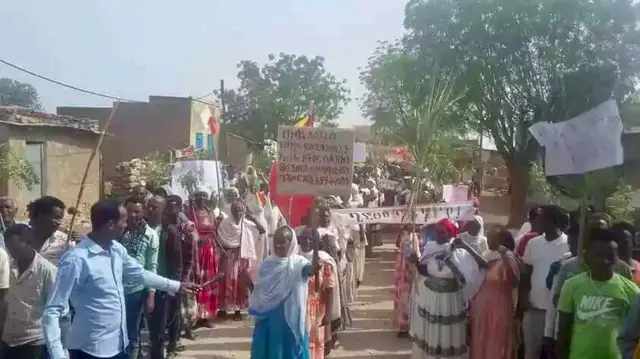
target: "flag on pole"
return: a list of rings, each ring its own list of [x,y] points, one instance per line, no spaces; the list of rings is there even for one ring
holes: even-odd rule
[[[208,124],[209,128],[212,135],[217,137],[220,131],[220,126],[217,120],[213,114],[209,117]]]
[[[295,123],[294,127],[313,127],[314,123],[314,106],[312,102],[309,107],[307,114]]]

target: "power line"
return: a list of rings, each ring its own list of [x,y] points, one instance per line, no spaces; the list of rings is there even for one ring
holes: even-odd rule
[[[58,81],[37,73],[33,72],[14,64],[3,59],[0,59],[0,63],[8,66],[20,71],[41,79],[73,90],[96,96],[118,101],[123,102],[146,102],[144,101],[140,101],[127,99],[102,93],[97,92],[81,88]],[[217,106],[216,104],[200,100],[205,97],[207,97],[213,94],[215,90],[210,93],[200,97],[196,98],[191,98],[191,100],[201,103],[213,106]]]
[[[216,90],[215,89],[210,92],[204,95],[193,98],[197,100],[202,100],[204,98],[208,97],[212,95],[214,95]]]
[[[49,82],[84,93],[93,95],[105,98],[123,102],[142,102],[140,101],[131,100],[119,97],[97,92],[84,89],[71,85],[52,79],[34,72],[30,71],[19,66],[2,59],[0,59],[0,63],[4,64],[15,69]]]

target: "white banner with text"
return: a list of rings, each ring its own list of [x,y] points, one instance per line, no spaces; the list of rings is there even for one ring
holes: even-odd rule
[[[411,222],[406,206],[401,206],[397,207],[358,208],[338,209],[332,209],[332,218],[336,225],[367,224],[398,224]],[[415,223],[420,225],[435,223],[443,219],[448,218],[455,221],[464,220],[470,220],[474,219],[475,209],[472,202],[460,202],[458,203],[444,203],[423,205],[417,206]]]

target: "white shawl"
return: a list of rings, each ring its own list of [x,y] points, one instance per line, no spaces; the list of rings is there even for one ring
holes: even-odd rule
[[[440,253],[451,256],[451,260],[461,273],[466,283],[462,289],[462,295],[465,302],[471,300],[476,293],[478,291],[484,280],[485,272],[479,268],[478,264],[470,253],[463,249],[452,249],[451,243],[440,244],[436,242],[426,242],[420,262],[424,263],[435,256]]]
[[[217,239],[223,248],[224,249],[233,249],[240,248],[240,258],[252,260],[256,260],[257,259],[253,232],[250,227],[256,226],[248,220],[243,217],[238,225],[232,215],[222,220],[218,229],[218,234]]]
[[[332,305],[332,309],[331,318],[336,318],[336,319],[341,317],[341,306],[338,276],[338,269],[335,261],[329,254],[324,251],[318,251],[319,258],[321,262],[325,262],[331,266],[333,270],[333,280],[335,284],[336,282],[336,287],[334,288],[332,298],[333,298]],[[311,261],[313,260],[313,250],[306,253],[300,250],[299,254]]]
[[[308,290],[307,278],[303,276],[303,268],[311,263],[305,258],[297,254],[298,250],[297,236],[294,230],[290,227],[292,238],[286,257],[277,257],[272,243],[271,254],[262,264],[252,293],[249,299],[249,314],[258,318],[264,318],[271,314],[270,312],[284,302],[284,314],[286,322],[294,335],[298,345],[302,345],[302,339],[306,330],[307,289]]]

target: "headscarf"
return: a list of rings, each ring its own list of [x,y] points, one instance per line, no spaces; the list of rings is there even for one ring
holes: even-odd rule
[[[443,244],[435,242],[430,242],[426,243],[420,262],[424,264],[429,260],[437,256],[449,256],[453,265],[457,268],[464,279],[464,285],[462,289],[462,296],[465,302],[473,298],[475,294],[484,280],[484,271],[481,270],[472,255],[463,249],[453,249],[450,242]],[[458,234],[458,228],[452,220],[448,219],[443,219],[438,222],[448,233],[453,240]]]
[[[259,319],[266,317],[283,302],[285,320],[295,337],[297,345],[301,348],[303,336],[306,330],[307,290],[307,278],[303,276],[303,268],[311,263],[305,258],[297,254],[298,250],[298,245],[296,233],[292,227],[284,226],[292,232],[292,238],[286,257],[278,257],[275,253],[275,245],[271,244],[271,254],[261,265],[257,279],[254,285],[254,289],[249,299],[249,314]]]
[[[352,182],[351,188],[350,195],[351,193],[350,203],[352,203],[353,205],[350,204],[350,207],[358,207],[362,205],[364,200],[360,192],[359,186],[357,184],[353,183]]]
[[[465,233],[460,234],[460,238],[464,240],[468,244],[479,254],[481,254],[488,250],[487,238],[485,237],[484,232],[483,219],[479,215],[474,216],[474,220],[479,223],[480,227],[477,235],[472,235],[468,232],[463,232]]]
[[[222,220],[219,226],[217,239],[224,249],[235,249],[240,248],[240,258],[253,260],[257,259],[255,247],[254,235],[250,227],[254,224],[243,218],[240,219],[239,223],[236,222],[235,218],[231,215]]]
[[[207,195],[208,198],[210,195],[210,191],[207,187],[203,186],[197,186],[194,192],[193,191],[194,195],[198,193],[203,193]]]
[[[458,228],[453,220],[446,218],[445,218],[441,220],[436,224],[442,226],[447,232],[450,238],[454,238],[458,236]]]
[[[231,187],[227,189],[226,188],[224,196],[223,201],[220,207],[222,212],[225,216],[230,217],[232,216],[231,210],[231,206],[240,196],[239,191],[236,187]],[[229,201],[229,198],[233,195],[234,195],[236,199],[232,201]]]

